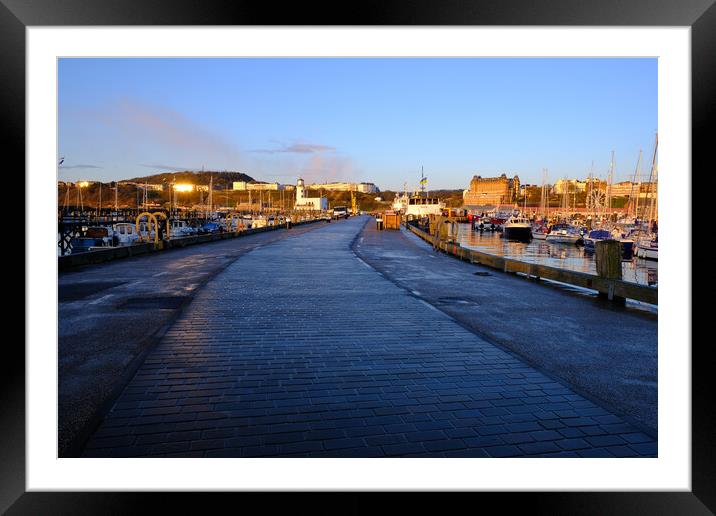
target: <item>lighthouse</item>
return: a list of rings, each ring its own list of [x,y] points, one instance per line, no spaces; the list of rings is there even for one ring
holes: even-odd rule
[[[306,194],[304,179],[298,178],[296,186],[296,199],[294,209],[300,210],[319,211],[323,211],[327,210],[327,197],[308,197]]]
[[[296,204],[298,205],[305,204],[302,202],[305,198],[305,184],[303,179],[299,178],[297,181],[296,192]]]

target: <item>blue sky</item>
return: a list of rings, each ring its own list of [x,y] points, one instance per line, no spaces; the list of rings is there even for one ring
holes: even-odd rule
[[[657,128],[657,59],[390,59],[162,59],[61,59],[59,63],[59,155],[66,158],[58,170],[59,180],[91,179],[109,181],[177,169],[238,170],[259,180],[292,183],[301,175],[309,182],[345,180],[373,182],[383,189],[402,189],[404,182],[416,187],[423,165],[430,189],[466,188],[472,175],[518,174],[523,182],[540,183],[543,167],[548,169],[550,182],[562,177],[587,177],[594,161],[594,174],[605,178],[612,150],[616,156],[616,180],[628,179],[633,173],[640,149],[644,150],[646,174]]]

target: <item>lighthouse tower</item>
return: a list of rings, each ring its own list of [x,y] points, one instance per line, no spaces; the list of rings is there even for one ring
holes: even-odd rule
[[[306,191],[304,180],[299,178],[296,185],[296,199],[294,209],[300,210],[323,211],[327,210],[327,198],[323,197],[309,197]]]
[[[300,177],[297,181],[296,192],[296,204],[299,205],[304,204],[303,200],[305,199],[305,189],[304,180]]]

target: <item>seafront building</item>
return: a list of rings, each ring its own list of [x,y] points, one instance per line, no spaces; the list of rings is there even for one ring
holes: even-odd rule
[[[463,204],[467,207],[475,206],[496,205],[512,203],[516,198],[520,188],[520,181],[517,175],[509,179],[505,173],[498,177],[484,178],[478,175],[473,176],[468,189],[463,191]]]
[[[376,185],[372,183],[360,182],[362,183],[338,182],[334,182],[332,183],[315,183],[307,186],[308,189],[314,189],[312,190],[321,189],[331,191],[351,191],[363,193],[376,193],[380,191]]]
[[[119,181],[118,184],[125,186],[134,186],[141,189],[149,191],[163,191],[164,185],[160,183],[158,184],[154,183],[146,183],[131,181]]]
[[[552,187],[552,193],[557,195],[561,195],[566,193],[583,192],[587,191],[588,181],[581,181],[577,179],[558,179]]]
[[[283,186],[276,182],[272,183],[254,182],[238,181],[234,181],[233,184],[233,191],[245,191],[249,190],[260,191],[276,191],[285,189]]]

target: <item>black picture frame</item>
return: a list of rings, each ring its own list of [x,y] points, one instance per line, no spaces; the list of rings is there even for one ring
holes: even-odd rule
[[[3,86],[0,90],[2,121],[0,132],[6,153],[25,170],[25,28],[29,26],[96,25],[416,25],[690,26],[692,41],[692,170],[710,171],[710,135],[713,128],[714,96],[716,89],[716,7],[713,0],[604,0],[597,2],[570,0],[545,0],[526,2],[521,0],[483,1],[456,0],[403,2],[372,0],[351,4],[309,5],[297,2],[280,6],[267,2],[191,0],[157,0],[150,2],[119,0],[108,2],[88,0],[0,0],[0,67],[3,71]],[[716,455],[714,445],[716,433],[713,404],[715,388],[705,340],[692,346],[692,488],[691,492],[476,493],[481,504],[492,500],[508,511],[523,508],[538,514],[713,514],[716,510]],[[0,510],[12,514],[94,514],[135,512],[139,504],[159,499],[165,512],[181,506],[186,511],[186,496],[169,497],[164,494],[112,493],[25,493],[25,352],[18,339],[6,340],[0,412]],[[337,501],[331,496],[322,497],[320,502],[295,494],[286,504],[294,511],[355,513],[370,509],[378,503],[372,494],[361,495],[354,493]],[[671,345],[691,345],[688,341]]]

